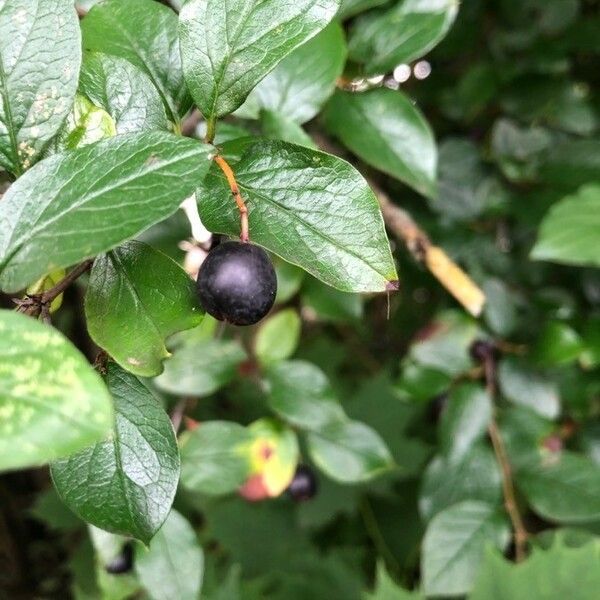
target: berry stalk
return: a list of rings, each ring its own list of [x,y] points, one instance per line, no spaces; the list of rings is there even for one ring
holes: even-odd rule
[[[226,178],[233,196],[239,209],[241,225],[240,240],[243,242],[249,242],[249,233],[248,212],[247,207],[242,197],[232,169],[225,159],[221,155],[216,155],[214,160],[223,172]]]

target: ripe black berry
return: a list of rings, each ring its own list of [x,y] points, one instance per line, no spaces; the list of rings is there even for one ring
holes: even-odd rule
[[[132,570],[133,564],[133,546],[129,543],[123,547],[122,552],[105,565],[105,569],[107,573],[115,575],[126,573]]]
[[[200,269],[197,282],[197,289],[200,301],[204,309],[215,318],[237,325],[250,325],[256,323],[268,313],[274,302],[277,289],[276,275],[271,261],[267,253],[260,247],[247,243],[229,241],[220,244],[210,251]]]
[[[299,465],[293,479],[287,489],[287,492],[294,501],[306,501],[311,499],[317,494],[317,481],[314,473],[310,467],[302,465]]]
[[[494,358],[496,353],[496,349],[493,343],[488,341],[480,340],[475,340],[471,345],[469,349],[470,355],[474,362],[479,363],[483,363],[490,359]]]

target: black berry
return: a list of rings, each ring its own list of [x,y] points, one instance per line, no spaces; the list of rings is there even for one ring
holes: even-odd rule
[[[277,289],[276,275],[271,261],[267,253],[261,248],[252,244],[229,241],[220,244],[210,251],[200,269],[197,282],[197,288],[200,301],[204,309],[215,318],[237,325],[250,325],[258,322],[268,313],[274,302]]]
[[[317,494],[317,481],[314,473],[310,467],[301,465],[297,469],[293,479],[287,489],[287,492],[294,501],[306,501],[311,499]]]
[[[105,565],[105,569],[107,573],[115,575],[127,573],[133,568],[133,549],[132,545],[128,543],[123,547],[122,552]]]
[[[495,358],[496,350],[494,344],[488,341],[480,340],[475,340],[471,345],[469,349],[470,355],[474,362],[479,363],[483,363],[490,359]]]

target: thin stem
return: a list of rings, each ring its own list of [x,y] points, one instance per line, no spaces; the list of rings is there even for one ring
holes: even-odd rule
[[[59,282],[56,285],[42,293],[29,296],[22,300],[14,300],[18,306],[17,311],[30,316],[37,317],[41,316],[44,322],[50,323],[50,306],[55,299],[62,293],[79,277],[85,272],[90,269],[93,263],[92,258],[78,265],[71,271]]]
[[[207,128],[205,138],[205,142],[212,144],[216,135],[216,118],[212,117],[206,120]]]
[[[248,209],[240,193],[238,185],[233,172],[226,160],[222,156],[218,155],[213,158],[214,160],[223,172],[226,178],[233,196],[238,207],[240,213],[241,229],[240,238],[242,242],[249,242],[249,236]]]
[[[526,556],[526,548],[529,535],[519,511],[512,476],[512,470],[504,442],[494,414],[493,413],[488,429],[496,459],[500,467],[502,476],[502,485],[505,508],[511,521],[515,540],[515,560],[520,563]],[[493,402],[496,392],[495,374],[496,368],[494,355],[490,353],[483,362],[487,390]]]
[[[78,265],[71,271],[59,282],[54,286],[40,295],[40,302],[43,304],[49,304],[62,293],[77,279],[84,273],[90,269],[94,261],[91,259],[86,261],[85,261]]]

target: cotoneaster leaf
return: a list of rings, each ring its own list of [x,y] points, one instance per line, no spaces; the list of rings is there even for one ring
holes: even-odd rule
[[[0,287],[6,291],[18,291],[53,269],[69,266],[79,261],[105,251],[134,236],[173,213],[184,199],[190,195],[209,170],[212,147],[167,133],[152,132],[117,136],[68,153],[53,156],[43,161],[12,185],[2,200],[2,214],[0,218]]]

